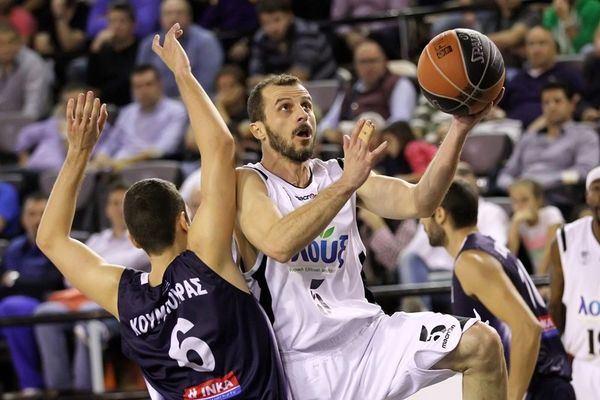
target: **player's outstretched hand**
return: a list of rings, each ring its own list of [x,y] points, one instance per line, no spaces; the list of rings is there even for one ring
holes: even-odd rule
[[[351,136],[344,135],[343,139],[344,157],[344,170],[342,178],[355,189],[358,189],[366,180],[370,174],[371,170],[382,157],[387,146],[387,142],[383,142],[373,151],[369,151],[369,144],[359,138],[359,134],[364,124],[374,124],[369,120],[360,119],[355,126]]]
[[[179,42],[178,38],[183,34],[183,30],[180,27],[179,23],[175,23],[165,35],[163,46],[160,45],[160,37],[157,33],[153,38],[152,49],[169,68],[174,73],[183,73],[191,71],[190,63],[187,54]]]
[[[500,92],[496,99],[487,105],[483,110],[478,113],[472,115],[460,116],[454,116],[454,124],[461,130],[467,132],[472,128],[479,122],[491,111],[493,107],[499,103],[502,98],[505,90],[503,86]]]
[[[76,99],[68,99],[66,111],[67,138],[70,151],[91,151],[97,142],[105,124],[108,115],[106,105],[101,103],[99,99],[95,97],[93,92],[89,91],[86,94],[80,93]]]

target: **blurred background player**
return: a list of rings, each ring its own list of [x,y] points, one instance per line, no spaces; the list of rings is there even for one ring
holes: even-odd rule
[[[600,270],[598,260],[600,260],[600,167],[596,167],[588,175],[586,181],[586,201],[592,212],[592,216],[586,216],[560,228],[552,245],[551,291],[550,312],[562,334],[562,340],[567,351],[573,358],[573,384],[578,400],[589,400],[596,399],[600,390]]]
[[[576,399],[570,383],[571,369],[557,329],[547,311],[544,302],[521,263],[503,246],[490,237],[482,235],[477,228],[478,196],[467,183],[459,180],[452,183],[441,205],[432,216],[421,219],[432,246],[443,246],[455,260],[452,288],[452,307],[454,315],[471,316],[474,312],[498,331],[503,341],[506,360],[509,368],[508,400],[522,400],[527,392],[529,399],[552,399],[561,400]]]

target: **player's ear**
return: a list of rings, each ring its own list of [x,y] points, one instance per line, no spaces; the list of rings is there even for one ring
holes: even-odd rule
[[[437,224],[441,225],[446,221],[447,217],[447,213],[445,209],[441,207],[437,207],[433,215],[434,220]]]
[[[177,222],[182,230],[185,232],[189,232],[190,222],[187,214],[185,211],[181,211],[177,219]]]
[[[254,122],[250,123],[250,131],[255,138],[260,141],[264,140],[266,137],[266,128],[263,122],[259,121]]]

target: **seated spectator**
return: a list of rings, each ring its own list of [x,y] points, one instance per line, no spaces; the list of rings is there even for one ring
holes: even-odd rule
[[[20,316],[32,316],[36,307],[48,292],[63,288],[62,277],[60,273],[39,249],[35,242],[38,227],[47,201],[46,197],[36,194],[31,194],[25,200],[21,220],[26,233],[12,240],[4,253],[0,267],[0,318]],[[43,380],[39,366],[39,357],[32,326],[0,328],[0,335],[6,339],[10,351],[13,364],[23,395],[32,394],[43,388]]]
[[[430,276],[433,272],[443,278],[450,278],[454,262],[446,250],[431,246],[422,225],[419,225],[418,229],[410,242],[400,254],[398,260],[398,267],[401,283],[410,283],[425,282],[430,280]],[[478,218],[477,227],[483,234],[491,237],[503,245],[507,243],[507,238],[509,219],[502,207],[486,200],[480,196],[478,206]],[[475,175],[470,165],[464,162],[459,162],[454,179],[461,179],[470,185],[472,189],[479,193]],[[431,299],[427,296],[423,296],[418,303],[412,298],[403,304],[416,305],[416,310],[425,309],[432,309]]]
[[[524,4],[523,0],[495,0],[499,13],[493,12],[486,13],[487,18],[481,18],[481,24],[484,32],[495,43],[502,53],[507,67],[516,66],[520,66],[522,61],[522,46],[528,31],[533,27],[542,23],[542,9],[540,5]]]
[[[391,124],[381,130],[381,141],[387,141],[388,143],[385,153],[384,158],[376,165],[375,169],[388,176],[396,176],[415,184],[420,178],[435,155],[437,148],[436,146],[423,140],[418,140],[415,136],[409,124],[404,121],[399,121]]]
[[[180,101],[164,97],[159,71],[153,65],[142,65],[135,68],[131,74],[131,85],[134,102],[126,106],[121,110],[113,128],[103,144],[99,146],[95,160],[96,167],[119,170],[130,164],[144,160],[155,159],[174,154],[179,150],[182,142],[187,119],[187,115],[183,105]]]
[[[67,344],[74,330],[79,331],[83,330],[85,324],[64,323],[60,324],[39,324],[34,327],[42,362],[42,368],[46,389],[60,391],[88,391],[92,389],[88,346],[81,335],[75,335],[73,361],[71,362],[69,349]],[[127,188],[124,184],[114,183],[109,187],[107,202],[104,210],[111,226],[99,233],[93,234],[85,243],[110,264],[125,265],[129,268],[150,272],[150,265],[148,257],[144,251],[133,246],[129,238],[124,219],[123,202]],[[40,304],[35,311],[35,315],[58,314],[66,314],[72,311],[84,311],[101,310],[100,306],[87,299],[76,288],[69,288],[52,294],[47,302]],[[118,322],[112,319],[99,321],[103,324],[103,342],[118,334]]]
[[[160,12],[160,24],[163,31],[161,36],[176,23],[179,23],[184,33],[179,39],[189,58],[193,73],[207,93],[212,96],[214,89],[215,78],[223,63],[223,51],[216,37],[212,32],[192,23],[192,17],[190,5],[186,0],[164,0],[161,5]],[[153,64],[160,73],[165,93],[169,97],[179,97],[178,91],[174,76],[168,68],[152,50],[152,42],[155,35],[148,35],[141,43],[138,51],[137,64]]]
[[[221,69],[217,75],[215,85],[216,90],[215,95],[215,105],[224,121],[228,126],[233,135],[238,138],[240,137],[240,129],[246,131],[249,120],[246,104],[248,96],[246,89],[244,72],[238,67],[234,65],[228,65]]]
[[[351,55],[359,44],[368,39],[376,41],[384,48],[387,55],[393,58],[400,58],[400,43],[397,22],[393,21],[366,24],[341,25],[336,30],[337,35],[340,35]],[[411,0],[383,0],[366,2],[361,0],[333,0],[331,7],[331,19],[336,20],[352,18],[357,18],[375,15],[380,15],[390,11],[398,11],[410,5]]]
[[[84,54],[87,46],[85,34],[85,25],[89,8],[87,3],[74,0],[50,0],[50,12],[42,14],[39,20],[39,27],[33,41],[33,49],[46,58],[52,61],[59,86],[68,80],[66,75],[70,62],[74,59]]]
[[[543,111],[543,116],[537,129],[524,135],[516,145],[509,159],[499,175],[497,181],[497,186],[505,190],[518,178],[529,178],[539,183],[546,192],[546,198],[551,204],[560,205],[568,205],[573,200],[565,196],[564,185],[580,183],[590,170],[599,163],[600,147],[598,135],[593,128],[583,123],[572,122],[576,99],[574,93],[567,85],[557,82],[550,82],[545,85],[541,92],[541,100]]]
[[[592,43],[595,30],[600,21],[600,3],[596,0],[554,0],[552,5],[545,11],[543,25],[552,32],[555,40],[558,44],[560,54],[570,54],[579,53],[586,44]]]
[[[9,24],[0,22],[0,126],[2,122],[2,115],[13,116],[17,115],[34,119],[40,118],[47,111],[51,92],[51,85],[53,81],[53,74],[50,68],[38,54],[24,45],[23,41],[15,29]]]
[[[303,80],[329,79],[335,76],[337,66],[333,57],[332,50],[325,35],[319,31],[318,26],[314,23],[303,20],[294,16],[290,0],[260,0],[256,7],[261,28],[254,36],[251,48],[251,56],[249,66],[249,73],[251,86],[270,74],[289,73]]]
[[[134,68],[138,49],[138,40],[133,33],[136,25],[135,13],[127,1],[115,1],[109,7],[107,13],[107,27],[95,37],[90,47],[87,71],[87,83],[99,90],[99,96],[104,102],[122,106],[131,102],[129,79],[130,71]]]
[[[136,20],[135,33],[138,39],[142,39],[156,32],[159,24],[160,4],[161,0],[127,0],[131,8],[135,10]],[[96,0],[91,2],[92,6],[88,15],[86,31],[87,37],[91,39],[103,34],[108,27],[109,23],[108,18],[108,11],[115,0]]]
[[[35,19],[31,13],[26,8],[19,6],[17,0],[0,0],[0,22],[9,24],[14,27],[14,28],[22,38],[25,43],[29,42],[29,40],[35,33],[37,28]]]
[[[354,120],[361,114],[368,111],[377,112],[389,123],[400,121],[407,121],[411,118],[417,102],[417,93],[415,84],[409,79],[392,73],[387,66],[387,59],[380,45],[371,40],[361,43],[354,52],[354,63],[356,74],[356,80],[346,91],[337,97],[331,108],[321,121],[319,125],[319,131],[337,130],[340,121]]]
[[[583,83],[580,71],[570,65],[556,62],[556,47],[551,32],[540,26],[531,29],[526,36],[526,44],[527,64],[511,79],[505,83],[506,90],[503,98],[500,103],[500,107],[506,112],[508,118],[515,119],[522,121],[524,130],[528,128],[530,124],[542,114],[541,99],[541,89],[547,82],[558,81],[567,84],[575,93],[583,93]]]
[[[13,237],[17,234],[19,227],[19,218],[20,210],[19,195],[17,189],[10,183],[0,181],[0,237],[5,238]]]
[[[61,91],[60,98],[54,109],[53,115],[47,119],[25,126],[18,134],[15,151],[19,158],[19,166],[30,171],[40,172],[46,170],[59,170],[66,156],[66,125],[64,116],[66,115],[64,108],[69,98],[77,98],[78,94],[83,90],[88,90],[85,86],[76,83],[74,84],[67,84]]]
[[[583,76],[585,89],[584,94],[585,100],[589,103],[590,107],[582,116],[582,119],[586,121],[596,121],[600,119],[600,74],[597,72],[600,71],[600,25],[598,25],[595,34],[593,46],[591,48],[584,61],[583,68]]]
[[[255,0],[220,0],[211,2],[202,13],[198,22],[203,27],[219,33],[222,46],[227,53],[234,44],[236,44],[241,36],[243,41],[247,44],[247,36],[251,36],[255,32],[258,27],[258,22],[255,7]],[[233,61],[241,61],[234,58]]]
[[[540,275],[547,274],[550,260],[550,246],[555,236],[556,231],[565,221],[559,209],[553,206],[544,206],[543,187],[531,179],[522,179],[512,183],[509,189],[513,212],[511,220],[508,238],[508,247],[513,254],[518,254],[522,243],[527,254],[528,260],[523,260],[525,265],[533,265],[533,273]]]

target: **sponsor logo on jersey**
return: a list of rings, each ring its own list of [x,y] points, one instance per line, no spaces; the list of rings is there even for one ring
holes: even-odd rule
[[[298,195],[293,196],[298,200],[301,201],[305,201],[314,199],[316,196],[316,194],[312,193],[309,194],[304,196],[296,196]]]
[[[184,389],[183,400],[221,400],[233,398],[241,394],[242,390],[235,374],[231,370],[228,374],[221,378],[212,379],[195,386]]]
[[[341,235],[336,239],[332,238],[336,228],[332,226],[326,229],[320,234],[318,238],[314,240],[291,259],[292,263],[297,262],[325,264],[334,264],[338,269],[343,266],[345,259],[345,253],[348,239],[348,235]],[[335,272],[335,269],[328,272]]]
[[[590,317],[596,317],[600,316],[600,299],[594,299],[590,300],[585,298],[584,296],[580,296],[580,305],[578,311],[579,316]]]
[[[446,349],[450,336],[452,332],[457,326],[453,324],[448,328],[444,325],[439,325],[435,327],[429,332],[427,328],[423,324],[421,330],[419,340],[423,342],[428,342],[432,341],[435,342],[443,336],[442,344],[442,348]]]

